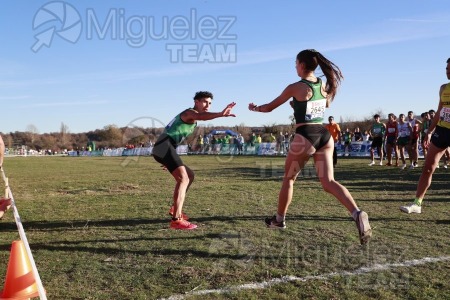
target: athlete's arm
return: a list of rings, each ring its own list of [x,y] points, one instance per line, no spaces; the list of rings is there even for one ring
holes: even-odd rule
[[[232,114],[232,109],[236,104],[237,103],[233,102],[229,104],[220,112],[199,112],[195,110],[191,109],[189,109],[183,112],[180,116],[182,120],[186,123],[190,123],[191,124],[196,122],[194,121],[203,121],[210,120],[221,117],[235,117],[235,114]]]
[[[294,96],[295,92],[295,83],[291,84],[285,88],[281,94],[272,101],[266,104],[261,105],[259,106],[253,103],[253,102],[249,104],[248,108],[253,111],[262,112],[270,112],[278,107],[283,104],[292,97]]]

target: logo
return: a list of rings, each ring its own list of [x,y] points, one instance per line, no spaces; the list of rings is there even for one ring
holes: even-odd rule
[[[64,40],[74,44],[83,36],[87,41],[95,40],[120,41],[125,42],[130,48],[140,48],[150,44],[164,43],[170,63],[237,63],[237,35],[232,32],[232,27],[238,19],[234,16],[226,15],[199,15],[196,9],[192,8],[184,15],[171,15],[157,16],[143,12],[138,15],[131,15],[123,8],[111,8],[106,12],[98,12],[93,8],[87,8],[83,11],[78,10],[68,3],[61,1],[54,1],[46,4],[39,8],[33,19],[33,29],[36,33],[34,37],[35,41],[31,48],[36,54],[43,46],[50,48],[54,39],[55,35]]]
[[[50,2],[41,7],[34,16],[33,25],[33,31],[41,28],[45,28],[35,35],[36,41],[31,48],[32,51],[36,53],[44,46],[49,47],[52,43],[55,34],[64,40],[75,44],[81,36],[82,24],[80,15],[74,7],[64,2]]]

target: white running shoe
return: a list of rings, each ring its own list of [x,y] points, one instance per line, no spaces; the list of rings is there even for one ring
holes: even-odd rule
[[[404,163],[401,167],[401,169],[405,169],[407,165],[405,164]]]
[[[372,166],[376,163],[374,161],[373,160],[370,164],[367,165]]]
[[[357,228],[358,228],[360,241],[361,245],[365,244],[368,242],[372,235],[372,231],[371,227],[369,223],[369,219],[367,213],[363,211],[359,211],[357,215],[357,219],[355,220]]]
[[[415,167],[412,163],[409,167],[409,169],[414,169]]]
[[[421,206],[418,205],[414,203],[408,205],[402,206],[400,208],[401,211],[409,214],[411,213],[415,213],[420,214],[421,212]]]
[[[381,162],[380,160],[379,165],[382,166],[383,164],[382,160]]]

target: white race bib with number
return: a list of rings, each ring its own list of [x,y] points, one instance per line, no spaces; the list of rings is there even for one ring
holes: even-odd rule
[[[321,100],[308,101],[307,103],[305,116],[305,120],[311,121],[312,120],[320,118],[323,118],[326,106],[326,99],[319,99]]]
[[[440,112],[440,120],[446,122],[450,123],[450,108],[448,107],[442,107],[441,111]]]

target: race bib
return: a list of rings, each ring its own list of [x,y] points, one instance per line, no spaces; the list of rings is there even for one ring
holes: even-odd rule
[[[409,130],[406,128],[402,127],[401,129],[400,127],[399,135],[400,137],[404,137],[409,136]]]
[[[391,127],[389,129],[388,127],[388,132],[391,133],[395,133],[396,129]]]
[[[309,101],[307,103],[305,115],[305,120],[309,120],[310,121],[316,119],[321,119],[323,118],[326,106],[326,99],[319,99],[321,100]]]
[[[448,107],[442,107],[441,111],[440,112],[440,120],[446,122],[450,123],[450,108]]]

